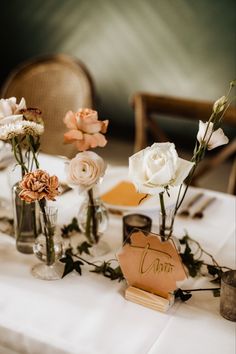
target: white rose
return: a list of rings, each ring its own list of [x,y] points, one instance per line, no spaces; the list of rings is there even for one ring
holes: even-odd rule
[[[69,163],[67,167],[67,180],[68,184],[72,187],[78,187],[81,192],[89,189],[93,187],[99,180],[104,174],[106,169],[106,165],[104,161],[100,156],[93,152],[89,151],[85,151],[77,154]]]
[[[129,175],[139,192],[153,195],[163,191],[163,188],[167,186],[177,186],[181,184],[188,175],[194,164],[186,160],[179,158],[173,143],[155,143],[150,147],[146,148],[133,155],[129,159]]]
[[[207,122],[205,123],[201,121],[199,121],[199,128],[197,136],[197,141],[198,139],[199,143],[207,142],[210,137],[210,139],[207,146],[207,150],[211,150],[217,147],[228,143],[229,139],[225,135],[222,129],[220,128],[216,130],[212,133],[213,127],[213,123],[211,122],[209,123],[209,127]],[[207,132],[206,134],[206,128]],[[211,139],[210,136],[210,134],[211,135]],[[208,125],[208,129],[207,128],[207,127]]]
[[[8,99],[0,99],[0,125],[3,125],[17,122],[23,119],[23,115],[19,113],[21,109],[26,109],[26,103],[24,98],[23,97],[18,105],[16,102],[16,97],[12,97]]]

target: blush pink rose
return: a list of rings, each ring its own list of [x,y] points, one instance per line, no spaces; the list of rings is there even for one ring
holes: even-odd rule
[[[75,113],[71,111],[67,112],[64,119],[64,122],[69,130],[68,132],[64,134],[64,143],[74,143],[79,151],[84,151],[90,148],[94,148],[98,146],[103,147],[106,145],[107,141],[103,134],[106,133],[109,121],[108,120],[100,121],[98,119],[97,111],[87,108],[83,109],[79,109],[79,111]]]

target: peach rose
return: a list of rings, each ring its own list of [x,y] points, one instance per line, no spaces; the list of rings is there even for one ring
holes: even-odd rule
[[[90,151],[81,152],[76,155],[69,163],[67,167],[67,178],[68,184],[72,187],[78,187],[80,192],[87,190],[93,187],[99,180],[104,174],[106,169],[106,165],[104,161],[100,156],[95,153]]]
[[[97,111],[92,110],[88,108],[83,109],[79,109],[79,111],[75,113],[71,111],[67,112],[64,119],[64,122],[69,130],[68,132],[64,134],[64,143],[74,143],[79,151],[84,151],[90,148],[94,148],[98,146],[103,147],[106,145],[107,141],[103,134],[106,133],[109,121],[108,120],[100,121],[98,119]]]
[[[51,200],[55,200],[55,198],[59,193],[59,184],[58,177],[54,175],[50,177],[48,173],[42,170],[37,170],[26,174],[20,183],[20,188],[22,189],[19,195],[21,199],[22,199],[29,203],[43,199]]]

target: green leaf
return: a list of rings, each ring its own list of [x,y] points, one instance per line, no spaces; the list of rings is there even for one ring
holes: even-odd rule
[[[219,269],[216,267],[212,265],[207,265],[207,267],[209,274],[214,276],[215,275],[219,274]]]
[[[180,289],[177,289],[174,293],[176,299],[179,298],[180,298],[180,300],[184,302],[188,300],[192,297],[192,294],[189,292],[183,291],[183,290],[179,288]]]
[[[64,271],[62,277],[63,278],[68,274],[72,272],[74,269],[74,263],[73,258],[69,255],[65,255],[67,256],[59,260],[63,263],[65,263]]]
[[[75,261],[74,264],[74,268],[81,276],[82,274],[81,264],[82,265],[84,265],[84,263],[80,261]]]
[[[71,236],[70,235],[74,232],[80,232],[80,230],[78,224],[77,218],[74,217],[71,222],[71,223],[67,224],[69,225],[64,225],[61,229],[61,235],[63,238],[67,238]]]
[[[89,255],[90,255],[89,247],[90,248],[93,246],[86,241],[83,242],[83,243],[78,246],[77,245],[77,249],[80,254],[85,253]]]
[[[96,265],[94,265],[94,269],[90,271],[98,274],[104,274],[102,275],[112,280],[118,280],[119,282],[124,279],[123,273],[122,272],[120,266],[114,267],[116,268],[111,267],[110,262],[110,261],[106,262],[103,262],[100,266]]]

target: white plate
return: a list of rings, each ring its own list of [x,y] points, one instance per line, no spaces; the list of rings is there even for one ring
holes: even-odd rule
[[[124,167],[108,167],[107,171],[101,184],[100,189],[100,193],[101,195],[107,192],[114,187],[121,181],[130,181],[128,174],[128,168]],[[138,206],[126,206],[114,204],[104,203],[107,207],[123,211],[146,211],[146,212],[160,209],[159,194],[154,196],[150,197],[145,200]],[[178,192],[178,188],[170,188],[170,196],[169,198],[165,192],[164,196],[165,206],[168,207],[174,206],[177,196]]]

